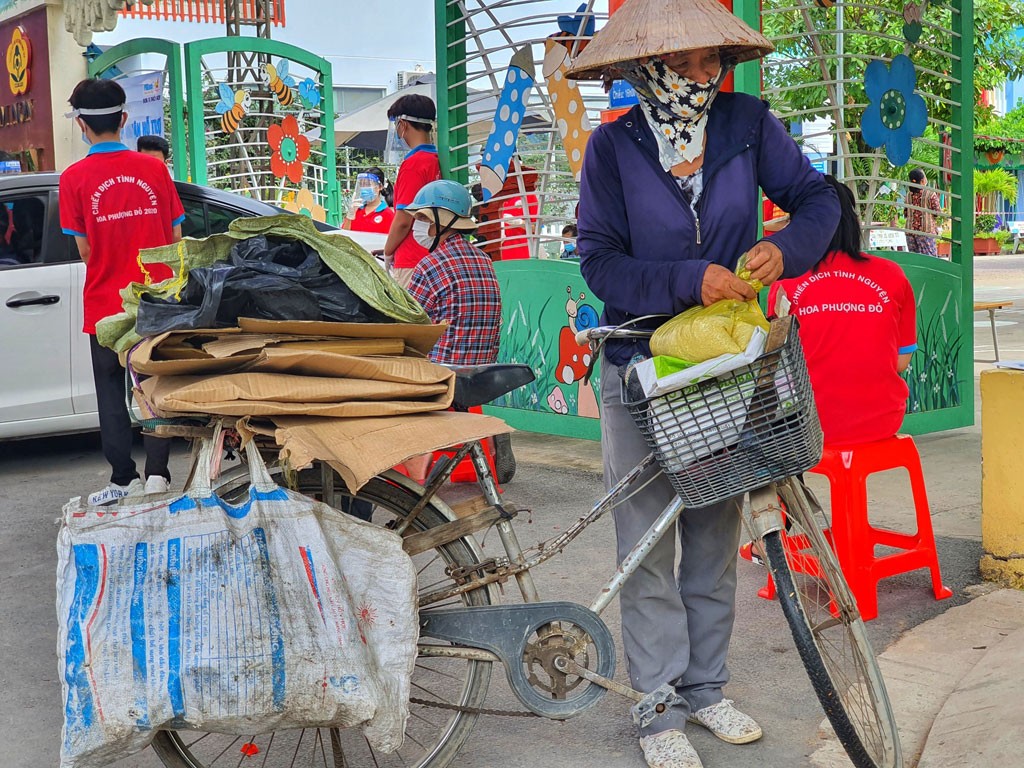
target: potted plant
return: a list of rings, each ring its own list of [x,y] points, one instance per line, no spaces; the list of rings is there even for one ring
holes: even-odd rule
[[[995,235],[996,218],[994,214],[976,214],[974,228],[974,255],[991,255],[1000,253],[1001,247]]]
[[[974,147],[975,151],[984,154],[991,165],[997,165],[1002,159],[1006,152],[1013,149],[1014,142],[1002,137],[980,135],[974,137]]]
[[[946,219],[937,235],[936,244],[937,255],[941,257],[951,257],[951,228],[949,220]]]

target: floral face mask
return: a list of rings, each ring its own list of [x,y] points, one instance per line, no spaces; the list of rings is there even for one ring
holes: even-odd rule
[[[637,92],[641,107],[658,144],[660,161],[664,169],[668,170],[681,162],[689,162],[697,158],[703,151],[708,110],[731,68],[725,61],[717,76],[704,85],[679,75],[658,58],[651,58],[644,64],[636,63],[624,75]]]

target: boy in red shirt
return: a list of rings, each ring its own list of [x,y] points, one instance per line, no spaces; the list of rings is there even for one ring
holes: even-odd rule
[[[842,216],[826,256],[812,271],[800,277],[778,281],[772,285],[768,306],[780,314],[780,303],[789,303],[789,313],[799,317],[799,331],[826,445],[834,446],[853,445],[890,438],[900,429],[905,413],[909,390],[901,375],[917,348],[915,295],[907,278],[897,263],[860,252],[861,232],[852,191],[829,175],[827,179],[839,196]]]
[[[388,116],[392,123],[388,131],[397,141],[389,141],[389,148],[408,148],[396,177],[393,200],[396,211],[384,249],[385,264],[391,271],[393,278],[406,289],[409,285],[413,270],[427,252],[411,235],[413,217],[405,209],[424,185],[441,178],[440,168],[436,147],[430,142],[432,130],[436,120],[436,107],[429,97],[418,94],[409,94],[396,100],[388,110]]]
[[[143,486],[131,455],[132,431],[126,402],[125,373],[115,352],[99,345],[95,335],[98,320],[123,311],[119,292],[131,282],[155,283],[173,276],[167,265],[143,265],[138,257],[139,250],[179,242],[184,211],[165,164],[158,159],[132,151],[120,142],[120,132],[126,121],[124,90],[113,80],[84,80],[77,85],[69,100],[84,140],[92,146],[87,157],[64,170],[59,183],[61,231],[74,237],[86,270],[84,293],[84,333],[89,333],[103,452],[113,470],[108,487],[89,496],[89,504],[105,506],[129,495],[166,492],[171,478],[168,468],[170,441],[146,436],[146,480]]]

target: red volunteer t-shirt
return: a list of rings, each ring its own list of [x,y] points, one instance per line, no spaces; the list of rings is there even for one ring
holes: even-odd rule
[[[886,259],[868,255],[868,261],[857,261],[845,253],[830,252],[815,272],[776,282],[770,290],[768,305],[773,312],[779,287],[783,287],[791,303],[791,313],[799,318],[800,334],[826,445],[854,445],[892,437],[900,428],[905,412],[909,390],[897,369],[897,355],[916,351],[916,310],[913,289],[899,265]]]
[[[416,195],[423,186],[441,178],[440,166],[435,145],[423,144],[410,151],[400,166],[395,183],[393,201],[397,210],[402,210],[412,203]],[[410,231],[395,251],[394,268],[410,269],[416,266],[422,257],[427,254],[427,250],[416,242]]]
[[[355,216],[351,221],[350,226],[351,231],[369,232],[387,234],[395,217],[395,211],[383,202],[373,211],[362,209],[357,210]]]
[[[96,324],[100,319],[123,311],[120,290],[132,282],[159,282],[172,276],[172,270],[165,264],[140,266],[137,255],[141,249],[166,245],[173,241],[173,228],[184,220],[184,210],[165,164],[156,158],[132,151],[120,143],[109,142],[94,145],[86,158],[70,166],[61,174],[59,188],[60,223],[64,234],[87,238],[91,253],[86,269],[84,292],[84,333],[95,334]]]
[[[527,193],[525,206],[522,196],[505,201],[502,208],[503,232],[503,238],[501,246],[501,260],[526,259],[530,257],[530,252],[526,228],[521,224],[527,215],[525,208],[528,208],[532,232],[539,214],[539,200],[537,194]]]

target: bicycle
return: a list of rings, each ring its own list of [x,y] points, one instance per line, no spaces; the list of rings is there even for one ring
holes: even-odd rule
[[[390,469],[353,494],[326,463],[294,474],[276,466],[290,486],[344,510],[358,500],[374,504],[374,521],[400,533],[418,568],[421,636],[405,745],[396,754],[376,754],[358,732],[326,728],[238,736],[180,731],[161,731],[152,746],[168,768],[207,768],[242,765],[246,753],[255,756],[260,766],[302,765],[440,768],[451,764],[481,714],[532,714],[563,720],[592,707],[608,690],[632,700],[635,719],[664,710],[665,700],[614,682],[615,642],[600,616],[626,580],[686,506],[697,507],[749,492],[743,522],[765,556],[784,613],[817,696],[842,745],[857,768],[901,768],[902,754],[892,710],[856,604],[823,532],[828,521],[797,476],[815,464],[821,455],[821,434],[795,325],[775,322],[764,353],[753,365],[677,392],[648,398],[623,384],[623,399],[653,451],[567,531],[524,551],[513,527],[516,510],[502,501],[479,443],[470,443],[436,466],[424,487]],[[562,601],[541,601],[530,570],[562,552],[581,533],[636,487],[639,478],[657,463],[678,493],[588,607]],[[487,366],[458,372],[455,401],[464,407],[485,403],[525,383],[526,366]],[[457,463],[470,454],[486,506],[460,518],[436,494]],[[495,663],[503,664],[510,686],[527,712],[495,711],[483,707]],[[222,477],[217,493],[229,503],[248,497],[248,474],[242,467]],[[598,348],[606,338],[649,336],[649,331],[605,327],[581,331],[577,339]],[[505,555],[486,558],[474,535],[495,528]],[[497,586],[515,580],[524,603],[501,606]]]

